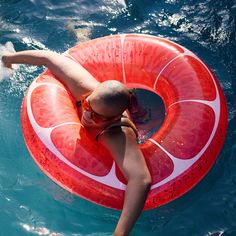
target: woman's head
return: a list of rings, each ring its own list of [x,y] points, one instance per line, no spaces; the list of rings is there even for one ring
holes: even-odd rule
[[[91,94],[86,97],[87,107],[89,103],[90,109],[86,109],[83,113],[82,119],[82,123],[87,124],[90,122],[90,124],[95,123],[93,119],[92,123],[92,115],[95,115],[95,118],[100,116],[104,118],[103,120],[104,122],[109,121],[120,119],[122,113],[126,110],[129,105],[130,101],[130,90],[123,84],[118,81],[113,80],[109,80],[100,84]]]

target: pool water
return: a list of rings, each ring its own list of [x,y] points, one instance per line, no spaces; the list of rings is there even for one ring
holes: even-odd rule
[[[28,49],[49,49],[59,52],[63,52],[77,43],[83,41],[107,35],[121,33],[142,33],[160,36],[174,41],[184,46],[192,51],[205,61],[217,76],[225,94],[227,100],[229,116],[229,125],[226,140],[218,159],[208,175],[195,187],[189,192],[180,198],[164,206],[148,211],[143,212],[131,234],[137,236],[146,235],[154,236],[158,235],[165,236],[173,235],[182,236],[236,236],[236,230],[236,95],[236,43],[235,28],[236,4],[235,0],[150,0],[146,1],[136,0],[121,1],[111,0],[96,0],[92,1],[78,0],[71,1],[53,0],[0,0],[0,45],[11,40],[17,51]],[[22,98],[30,83],[44,69],[31,66],[21,66],[14,75],[0,83],[0,156],[1,160],[0,171],[0,236],[15,235],[19,236],[30,235],[70,236],[91,235],[111,235],[119,217],[119,212],[99,206],[72,195],[55,184],[41,172],[32,159],[25,146],[20,125],[20,109]]]

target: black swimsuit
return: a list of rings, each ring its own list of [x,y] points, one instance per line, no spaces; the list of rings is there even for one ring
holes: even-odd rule
[[[99,138],[99,137],[106,132],[111,130],[115,128],[122,127],[127,127],[131,128],[134,132],[136,136],[137,140],[138,138],[138,133],[136,127],[128,122],[123,121],[113,124],[108,125],[101,129],[101,131],[97,134],[95,139],[96,139],[97,142]],[[76,105],[79,109],[81,106],[81,101],[77,101],[76,104]],[[128,116],[122,115],[122,118],[125,118],[130,120],[130,122],[132,122]]]

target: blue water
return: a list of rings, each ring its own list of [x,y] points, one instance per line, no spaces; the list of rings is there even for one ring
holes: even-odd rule
[[[172,235],[183,236],[236,236],[236,230],[236,88],[236,40],[235,32],[236,0],[161,0],[157,1],[129,0],[122,4],[114,0],[95,0],[91,1],[79,0],[73,1],[51,0],[0,0],[0,44],[10,41],[14,43],[16,50],[33,49],[48,49],[62,52],[78,42],[111,34],[122,33],[143,33],[161,36],[183,45],[194,52],[208,64],[217,76],[226,96],[229,112],[229,127],[225,143],[217,161],[207,176],[191,191],[175,201],[162,207],[142,213],[131,235],[166,236]],[[56,185],[41,172],[30,157],[23,140],[20,122],[20,107],[23,95],[31,81],[41,72],[42,68],[22,66],[13,77],[0,82],[0,196],[0,236],[11,235],[15,236],[34,235],[66,236],[91,235],[111,235],[119,216],[119,212],[101,207],[72,195]]]

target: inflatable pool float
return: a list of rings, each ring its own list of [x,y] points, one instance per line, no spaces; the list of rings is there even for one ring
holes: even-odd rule
[[[140,88],[152,91],[163,99],[166,111],[165,119],[160,129],[150,138],[140,145],[152,177],[152,184],[144,209],[151,209],[169,202],[179,197],[196,185],[208,172],[217,158],[223,144],[227,127],[227,108],[223,93],[213,73],[197,56],[185,48],[171,41],[162,38],[146,35],[128,34],[104,37],[79,44],[67,51],[64,55],[82,64],[97,80],[102,82],[107,79],[118,80],[130,87]],[[80,123],[74,100],[65,88],[50,71],[46,70],[37,78],[33,82],[24,97],[21,112],[21,120],[26,144],[34,160],[46,175],[62,187],[73,193],[98,204],[115,209],[121,209],[123,204],[126,182],[109,152],[102,145],[95,141]]]

